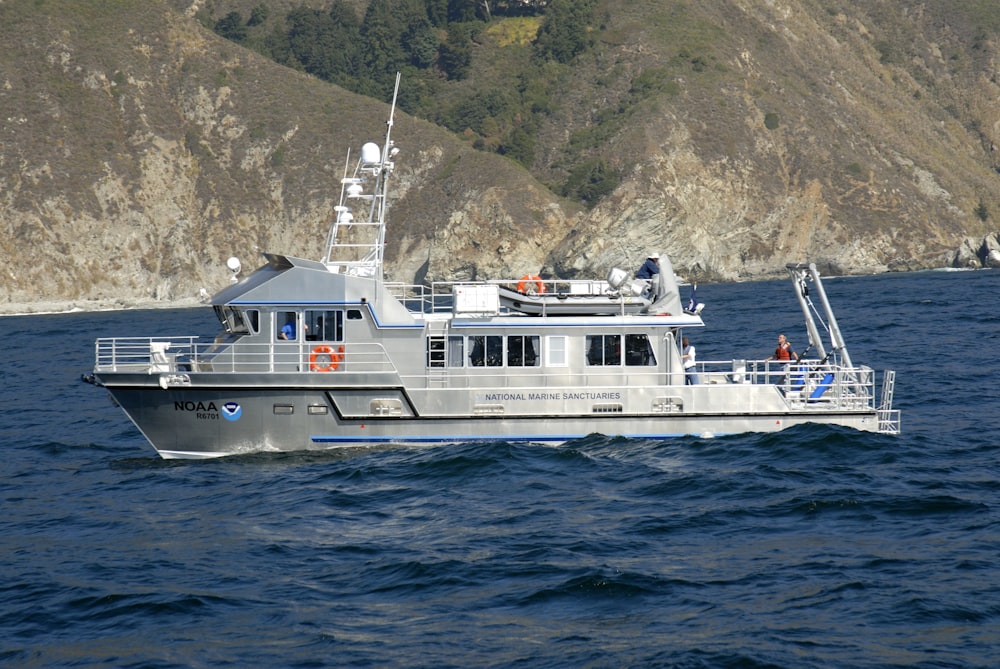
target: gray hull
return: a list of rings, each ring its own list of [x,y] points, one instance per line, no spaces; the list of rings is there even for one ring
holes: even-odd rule
[[[486,440],[500,440],[555,445],[596,433],[634,438],[659,439],[689,435],[708,437],[749,432],[773,432],[804,423],[834,424],[870,431],[879,430],[878,412],[866,407],[851,410],[825,403],[789,402],[773,386],[735,387],[724,407],[713,407],[719,401],[716,387],[663,387],[638,390],[607,388],[581,392],[578,387],[549,388],[545,396],[566,395],[574,399],[536,399],[537,392],[526,389],[465,389],[437,395],[433,401],[462,410],[418,411],[415,406],[427,392],[408,393],[402,388],[262,388],[163,389],[144,379],[146,386],[112,385],[130,380],[105,378],[113,398],[164,458],[205,458],[264,451],[274,452],[396,445],[427,446]]]

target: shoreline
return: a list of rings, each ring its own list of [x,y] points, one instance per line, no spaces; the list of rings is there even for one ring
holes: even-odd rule
[[[0,302],[0,317],[94,312],[109,311],[144,310],[179,308],[191,308],[210,305],[209,299],[201,299],[197,297],[190,297],[173,300],[139,299],[125,299],[127,298],[89,300],[85,299],[67,300],[46,300],[34,302]],[[941,267],[921,270],[909,270],[913,272],[933,272],[974,271],[984,269],[995,269],[991,267]],[[823,279],[835,279],[903,273],[890,271],[870,274],[826,275]],[[780,280],[776,277],[768,279],[759,279],[723,283],[742,283],[746,282]],[[678,284],[686,286],[691,284]]]
[[[189,308],[203,306],[209,306],[207,302],[194,298],[187,298],[178,300],[136,300],[116,299],[94,300],[73,300],[26,302],[6,302],[0,303],[0,318],[7,316],[20,316],[117,311],[181,308]]]

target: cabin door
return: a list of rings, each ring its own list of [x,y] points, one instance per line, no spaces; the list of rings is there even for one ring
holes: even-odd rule
[[[663,353],[662,357],[666,373],[665,380],[665,385],[685,385],[683,369],[680,359],[680,353],[678,349],[678,343],[675,331],[668,331],[663,338]]]
[[[300,314],[295,311],[280,311],[274,313],[274,318],[272,326],[273,338],[273,357],[272,364],[274,372],[296,372],[304,370],[303,361],[308,365],[308,354],[302,355],[305,348],[305,339],[302,335],[305,330]]]

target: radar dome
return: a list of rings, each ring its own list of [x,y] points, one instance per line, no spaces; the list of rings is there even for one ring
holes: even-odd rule
[[[361,155],[361,162],[364,164],[372,165],[380,163],[381,159],[380,149],[379,149],[378,145],[372,142],[368,142],[362,146]]]

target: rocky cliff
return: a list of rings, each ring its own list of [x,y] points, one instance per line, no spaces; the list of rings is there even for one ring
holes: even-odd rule
[[[700,280],[733,280],[777,276],[787,261],[813,260],[834,274],[972,264],[1000,212],[997,147],[1000,143],[1000,93],[995,35],[941,25],[918,4],[887,36],[865,3],[845,2],[837,11],[808,0],[607,4],[601,49],[561,80],[563,102],[538,135],[558,148],[620,101],[640,72],[663,71],[663,89],[600,144],[601,153],[623,176],[617,189],[589,210],[555,196],[543,183],[559,161],[558,150],[542,156],[531,172],[501,156],[480,152],[435,125],[399,113],[393,135],[402,149],[391,206],[387,273],[399,281],[517,276],[536,271],[569,278],[637,264],[649,249],[670,253],[678,273]],[[179,300],[221,288],[228,278],[224,260],[234,254],[251,268],[264,250],[316,258],[321,252],[349,149],[383,138],[387,106],[273,64],[208,32],[193,18],[198,6],[156,0],[108,2],[69,2],[70,10],[45,3],[0,2],[0,173],[0,247],[7,260],[0,276],[0,302]],[[658,21],[668,12],[692,12],[719,37],[691,72],[693,56],[657,34]],[[911,31],[905,48],[893,53],[901,24]]]

